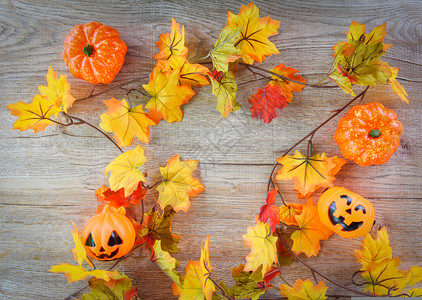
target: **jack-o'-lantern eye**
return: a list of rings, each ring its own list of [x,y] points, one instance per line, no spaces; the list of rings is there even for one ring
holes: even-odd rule
[[[112,231],[112,232],[109,239],[108,244],[108,246],[112,247],[113,246],[122,244],[123,242],[122,240],[116,231]]]
[[[89,234],[88,238],[86,240],[85,245],[90,247],[94,247],[96,246],[94,241],[92,237],[92,234]]]

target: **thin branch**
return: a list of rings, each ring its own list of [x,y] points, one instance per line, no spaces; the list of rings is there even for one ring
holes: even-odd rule
[[[72,120],[69,124],[64,124],[57,122],[55,122],[61,125],[66,126],[80,124],[85,124],[98,131],[99,132],[115,145],[123,154],[124,152],[118,144],[110,137],[104,132],[100,129],[92,124],[84,120],[74,116],[71,116],[64,112],[62,112],[63,115]],[[75,120],[80,121],[77,123],[73,122],[74,119]]]
[[[149,77],[149,75],[146,76],[138,77],[134,79],[120,84],[109,88],[95,94],[93,94],[93,93],[95,89],[95,85],[94,88],[88,96],[78,99],[77,99],[73,102],[77,102],[85,100],[98,96],[116,88],[118,88],[128,84],[134,83]]]
[[[240,65],[243,65],[247,67],[248,68],[254,68],[261,71],[265,72],[278,77],[283,80],[292,82],[309,87],[320,88],[337,88],[340,86],[325,86],[317,84],[312,84],[306,83],[289,78],[276,73],[261,67],[254,65],[247,64],[243,62],[239,62]]]

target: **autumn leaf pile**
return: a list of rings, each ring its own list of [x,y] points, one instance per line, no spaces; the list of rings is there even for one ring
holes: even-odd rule
[[[95,213],[100,214],[106,206],[116,210],[125,210],[137,233],[134,250],[145,244],[151,252],[150,261],[171,279],[173,292],[182,299],[257,299],[271,289],[277,289],[282,296],[291,299],[327,299],[324,279],[314,284],[310,279],[299,279],[292,285],[285,283],[277,286],[270,283],[275,277],[282,277],[283,267],[301,259],[299,255],[308,257],[317,256],[321,248],[321,241],[328,240],[334,232],[323,224],[311,196],[322,189],[333,187],[336,177],[348,160],[323,153],[312,153],[312,138],[317,129],[310,135],[306,155],[294,148],[294,155],[289,155],[290,150],[276,160],[275,181],[291,181],[300,201],[285,202],[270,174],[266,201],[256,216],[255,225],[247,228],[243,237],[244,245],[250,249],[244,263],[232,269],[233,282],[229,284],[214,279],[210,255],[211,249],[208,237],[198,253],[199,260],[189,260],[183,274],[178,269],[180,262],[172,256],[179,252],[178,245],[182,237],[173,233],[172,222],[174,215],[180,211],[189,212],[191,198],[206,190],[194,173],[198,164],[197,160],[180,158],[177,154],[170,158],[167,164],[159,169],[160,177],[154,184],[147,185],[144,165],[147,160],[144,146],[133,144],[135,138],[146,145],[150,141],[150,126],[157,126],[161,120],[182,122],[183,116],[182,106],[189,103],[198,87],[208,85],[216,99],[216,107],[223,118],[242,107],[236,98],[238,86],[235,78],[241,67],[254,76],[260,87],[249,99],[251,116],[269,123],[277,117],[277,112],[291,104],[294,95],[306,86],[319,87],[307,83],[297,70],[281,63],[269,70],[256,65],[263,63],[266,57],[280,53],[270,38],[278,33],[280,22],[267,17],[261,18],[257,7],[252,3],[241,7],[238,15],[228,11],[227,21],[213,47],[206,56],[195,61],[210,59],[211,69],[188,60],[189,50],[185,45],[185,28],[172,19],[171,31],[159,35],[155,66],[149,75],[148,83],[141,85],[146,92],[144,105],[135,103],[130,99],[104,99],[107,111],[100,115],[99,128],[68,113],[76,99],[70,94],[70,87],[65,75],[59,75],[50,67],[46,76],[47,86],[40,85],[31,103],[18,102],[8,105],[11,114],[18,117],[12,128],[22,130],[34,129],[35,134],[50,125],[69,126],[87,124],[99,131],[114,143],[121,152],[103,169],[110,183],[98,188],[93,196],[100,203]],[[348,40],[334,45],[334,61],[327,76],[347,93],[355,96],[353,85],[367,86],[387,82],[403,101],[408,102],[406,92],[397,80],[398,68],[391,67],[378,59],[392,46],[383,43],[386,32],[385,24],[374,28],[370,33],[365,33],[365,26],[353,21],[347,34]],[[362,239],[362,250],[355,250],[356,258],[363,266],[353,279],[356,286],[364,286],[364,291],[376,295],[390,295],[422,296],[422,289],[412,287],[422,280],[422,267],[414,266],[407,270],[399,270],[400,260],[393,256],[387,233],[384,227],[378,231],[375,241],[368,233]],[[123,271],[98,269],[89,258],[77,228],[74,223],[72,233],[75,247],[72,251],[76,264],[63,263],[52,266],[50,272],[63,273],[69,283],[88,279],[91,292],[83,294],[82,299],[137,299],[138,291]],[[141,205],[150,189],[154,189],[159,193],[153,207],[140,218],[135,217],[132,206]],[[281,198],[283,205],[276,205],[277,197]],[[354,99],[363,99],[366,90]],[[131,150],[125,151],[121,148],[132,146]]]

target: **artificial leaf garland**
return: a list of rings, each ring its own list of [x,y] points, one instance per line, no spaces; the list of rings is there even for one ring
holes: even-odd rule
[[[291,102],[294,92],[300,92],[307,83],[296,71],[281,64],[268,71],[252,65],[253,61],[262,62],[266,56],[279,53],[268,37],[277,33],[279,22],[267,18],[259,18],[259,9],[252,3],[247,6],[242,6],[238,15],[229,12],[227,22],[209,55],[215,68],[211,71],[198,64],[190,64],[186,57],[188,50],[185,46],[184,29],[172,19],[171,32],[161,35],[157,46],[161,52],[154,57],[159,61],[150,76],[150,82],[142,86],[152,97],[145,107],[149,112],[144,111],[140,105],[133,108],[126,100],[119,101],[115,99],[105,101],[109,111],[102,116],[101,126],[105,131],[114,132],[118,147],[130,146],[135,136],[140,140],[147,143],[149,139],[148,126],[154,125],[164,118],[169,122],[180,121],[184,115],[179,106],[187,103],[193,95],[192,85],[199,86],[209,84],[205,74],[209,75],[217,101],[217,108],[224,117],[241,107],[236,100],[236,73],[240,57],[258,81],[259,71],[271,74],[270,82],[251,97],[251,114],[269,124],[276,116],[276,108],[281,109]],[[169,252],[177,252],[178,236],[172,235],[171,220],[176,211],[186,211],[190,205],[189,196],[195,196],[204,190],[199,180],[190,176],[196,168],[197,161],[191,160],[180,161],[176,154],[162,170],[163,182],[158,182],[159,198],[158,203],[164,211],[160,218],[155,208],[146,214],[140,226],[132,215],[133,221],[137,226],[138,243],[147,243],[151,249],[151,260],[175,282],[174,291],[184,299],[195,297],[210,299],[214,298],[249,297],[256,299],[272,286],[268,282],[281,271],[274,264],[278,262],[279,243],[283,238],[280,232],[280,225],[298,226],[291,236],[293,247],[284,245],[285,250],[298,254],[304,252],[308,257],[318,253],[320,240],[327,239],[331,232],[321,225],[311,199],[305,205],[288,203],[280,207],[274,205],[277,195],[276,187],[268,193],[267,204],[263,206],[256,226],[248,228],[248,232],[244,237],[246,245],[252,249],[246,260],[246,266],[240,265],[233,274],[237,284],[230,289],[223,283],[216,284],[211,278],[212,267],[209,257],[209,238],[201,249],[201,260],[189,262],[184,278],[175,270],[179,263],[170,257]],[[348,32],[348,41],[338,43],[335,47],[335,61],[328,77],[336,82],[347,92],[353,94],[352,85],[373,85],[379,82],[388,82],[403,101],[408,102],[406,92],[397,80],[398,69],[378,60],[390,46],[382,44],[385,34],[385,25],[376,27],[369,35],[365,33],[364,25],[353,22]],[[368,280],[365,290],[377,294],[395,294],[421,295],[419,288],[409,289],[421,279],[422,268],[415,266],[406,271],[398,270],[399,260],[390,256],[387,232],[380,234],[382,241],[372,242],[366,235],[364,250],[355,253],[362,264],[362,277]],[[59,79],[50,66],[47,76],[48,87],[39,86],[40,95],[35,96],[32,104],[20,102],[7,106],[19,119],[14,125],[14,129],[40,131],[55,123],[65,126],[88,123],[78,118],[66,114],[75,99],[69,93],[70,87],[62,74]],[[144,186],[145,178],[139,168],[146,160],[143,154],[143,148],[138,145],[135,149],[125,152],[106,167],[106,173],[110,172],[110,188],[104,186],[96,191],[97,199],[117,208],[141,203],[147,190],[155,186]],[[342,158],[313,155],[309,148],[306,157],[297,152],[294,156],[283,155],[278,162],[285,165],[275,178],[282,180],[294,179],[296,183],[294,189],[299,192],[299,197],[307,198],[320,187],[332,186],[333,178],[345,162]],[[53,272],[63,272],[72,281],[94,276],[89,281],[92,293],[84,294],[83,299],[91,299],[104,296],[137,297],[137,293],[126,276],[103,270],[87,270],[81,266],[83,260],[90,264],[83,252],[83,246],[76,228],[73,234],[75,245],[74,254],[79,266],[64,264],[51,267]],[[315,287],[308,281],[298,280],[293,287],[279,285],[283,295],[289,298],[325,299],[326,288],[321,282]],[[70,122],[62,124],[53,118],[62,113]],[[386,252],[384,256],[374,259],[375,250]],[[364,96],[367,89],[349,103]],[[142,116],[140,120],[135,116],[138,112]],[[265,223],[269,218],[270,224]]]

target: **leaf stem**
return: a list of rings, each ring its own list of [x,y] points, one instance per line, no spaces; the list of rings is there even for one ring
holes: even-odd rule
[[[165,179],[162,179],[158,181],[157,182],[150,186],[149,185],[145,185],[143,181],[142,184],[143,188],[147,189],[151,189],[158,185],[159,184],[166,181]]]

